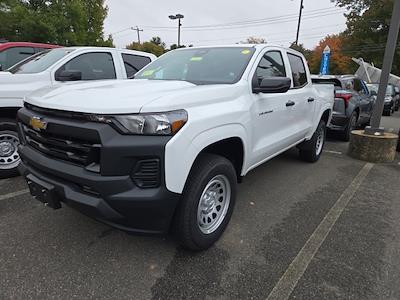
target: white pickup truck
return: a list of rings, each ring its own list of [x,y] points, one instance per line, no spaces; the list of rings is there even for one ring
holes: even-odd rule
[[[115,79],[125,79],[133,77],[135,73],[155,59],[154,55],[147,53],[135,51],[110,48],[88,47],[75,47],[73,48],[59,48],[36,54],[12,67],[6,72],[0,72],[0,178],[5,178],[17,174],[17,168],[19,161],[17,150],[18,139],[16,131],[16,116],[18,109],[23,106],[23,100],[26,95],[40,88],[62,85],[72,81],[81,81]]]
[[[193,250],[206,249],[219,239],[230,219],[235,203],[237,183],[251,170],[292,147],[297,146],[304,161],[315,162],[320,158],[325,140],[326,124],[330,121],[334,99],[334,85],[313,85],[305,58],[294,50],[268,45],[236,45],[229,46],[180,49],[166,54],[137,73],[134,80],[128,81],[92,83],[43,89],[28,97],[23,108],[18,113],[20,139],[21,171],[25,176],[33,196],[50,207],[57,209],[64,203],[103,222],[124,230],[140,233],[166,233],[172,230],[182,245]]]

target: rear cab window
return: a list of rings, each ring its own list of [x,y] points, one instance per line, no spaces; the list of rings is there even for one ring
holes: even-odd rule
[[[308,80],[307,73],[303,58],[297,55],[290,53],[288,53],[288,57],[292,73],[293,88],[301,88],[307,85],[308,84]]]

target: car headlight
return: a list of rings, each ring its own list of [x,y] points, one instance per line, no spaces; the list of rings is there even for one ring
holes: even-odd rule
[[[178,110],[176,111],[157,113],[149,113],[125,115],[101,116],[92,116],[92,121],[95,121],[109,124],[119,131],[124,134],[141,135],[174,135],[185,125],[188,119],[188,113],[184,110]]]

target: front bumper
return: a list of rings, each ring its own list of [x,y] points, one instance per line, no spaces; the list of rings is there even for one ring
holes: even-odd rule
[[[164,167],[165,146],[170,138],[158,137],[124,136],[119,134],[108,126],[94,124],[90,124],[91,129],[97,132],[101,140],[100,161],[100,171],[96,172],[91,171],[86,168],[42,153],[25,142],[22,126],[26,125],[26,118],[33,113],[23,108],[19,113],[19,128],[22,144],[18,147],[22,162],[20,168],[21,173],[25,176],[30,175],[54,187],[54,193],[61,202],[91,217],[120,229],[136,233],[151,234],[163,234],[168,232],[180,195],[168,191],[165,184]],[[160,183],[157,187],[149,188],[140,188],[132,179],[131,175],[137,163],[144,158],[155,158],[160,160]],[[58,120],[52,117],[43,115],[48,122],[49,131],[71,126],[76,129],[77,125],[85,127],[84,123],[67,120]],[[71,134],[75,134],[70,129]]]
[[[385,111],[389,111],[392,110],[393,106],[393,103],[391,102],[385,102],[384,105],[384,109]]]

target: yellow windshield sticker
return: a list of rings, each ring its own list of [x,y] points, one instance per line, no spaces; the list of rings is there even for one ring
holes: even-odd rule
[[[147,77],[152,75],[155,71],[156,70],[147,70],[143,72],[143,76]]]
[[[189,60],[194,61],[200,61],[204,58],[200,57],[193,57]]]
[[[251,51],[247,49],[246,49],[241,52],[241,53],[246,55],[250,53]]]

